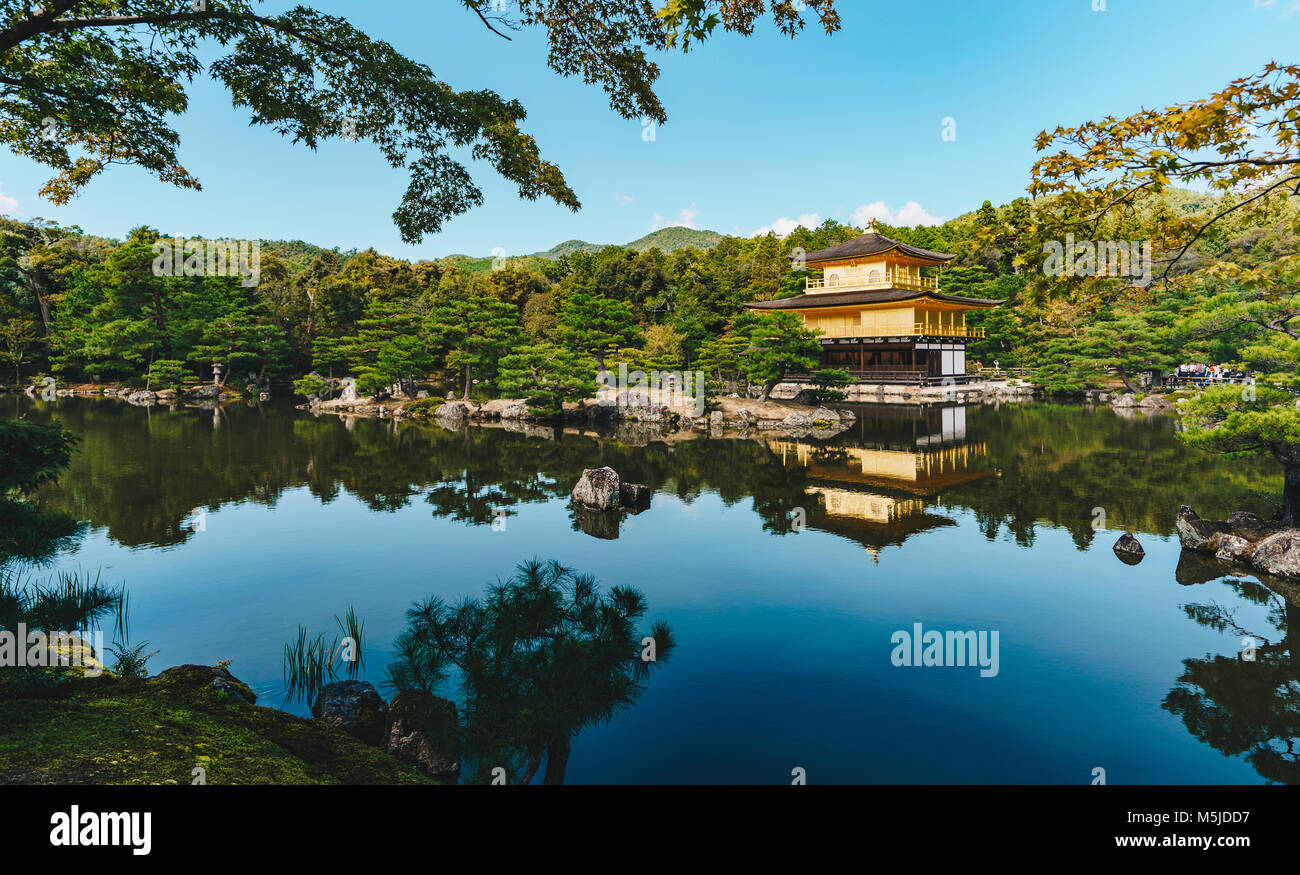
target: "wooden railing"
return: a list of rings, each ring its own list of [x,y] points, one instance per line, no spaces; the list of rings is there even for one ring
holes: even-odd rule
[[[919,336],[931,336],[973,339],[982,339],[986,337],[986,329],[982,327],[950,326],[931,325],[926,323],[915,323],[913,334]]]
[[[874,332],[861,332],[847,336],[856,337],[903,337],[914,336],[937,337],[960,339],[982,339],[986,337],[986,329],[982,327],[950,326],[942,326],[924,323],[915,323],[910,331],[906,328],[878,330]],[[824,339],[842,339],[837,335],[827,335]]]
[[[887,270],[883,272],[877,271],[852,271],[818,279],[806,279],[806,292],[848,291],[895,288],[922,290],[938,290],[938,278],[921,276],[916,274]]]

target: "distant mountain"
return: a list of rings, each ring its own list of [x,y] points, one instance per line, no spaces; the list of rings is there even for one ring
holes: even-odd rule
[[[674,226],[654,231],[624,246],[640,253],[656,247],[664,252],[672,252],[676,250],[691,247],[703,249],[711,248],[721,241],[723,235],[717,232]],[[543,252],[534,253],[532,257],[556,259],[568,254],[581,251],[592,253],[598,252],[608,244],[597,244],[575,239],[563,242]]]

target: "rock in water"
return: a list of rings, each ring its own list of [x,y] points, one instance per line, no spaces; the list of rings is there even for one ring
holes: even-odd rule
[[[1118,540],[1113,549],[1119,559],[1127,564],[1135,565],[1142,561],[1145,555],[1144,549],[1138,540],[1129,532],[1125,532]]]
[[[585,469],[580,479],[572,491],[572,500],[575,504],[590,508],[602,510],[611,510],[621,507],[621,492],[619,475],[610,466],[594,469]]]
[[[378,746],[383,744],[387,710],[387,706],[371,683],[361,681],[349,680],[327,684],[321,690],[312,706],[312,714],[315,719],[336,727],[368,744]]]
[[[1258,569],[1272,575],[1288,577],[1300,577],[1300,529],[1288,529],[1269,536],[1258,543],[1251,555],[1251,561]]]
[[[622,483],[620,487],[620,502],[625,509],[636,511],[643,510],[649,506],[652,498],[652,490],[646,485],[642,484]]]
[[[1225,524],[1201,519],[1189,506],[1182,506],[1176,518],[1176,527],[1182,545],[1185,549],[1198,550],[1207,550],[1211,539],[1217,534],[1225,533],[1227,529]]]
[[[1236,534],[1241,532],[1267,534],[1271,527],[1256,514],[1243,511],[1238,511],[1229,515],[1226,521],[1227,526]]]
[[[1249,558],[1253,548],[1249,541],[1242,537],[1230,534],[1216,534],[1209,543],[1208,548],[1214,550],[1216,558],[1223,560],[1236,561]]]

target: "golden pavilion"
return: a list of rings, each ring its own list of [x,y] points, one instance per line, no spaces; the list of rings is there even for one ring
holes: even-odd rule
[[[983,328],[966,325],[967,312],[995,307],[1005,302],[943,294],[939,282],[943,267],[955,257],[895,241],[879,233],[873,220],[868,231],[855,239],[802,256],[804,266],[823,275],[806,280],[804,295],[748,304],[752,310],[790,310],[799,314],[808,327],[821,332],[821,367],[848,370],[858,382],[925,384],[966,381],[966,341],[985,337]]]

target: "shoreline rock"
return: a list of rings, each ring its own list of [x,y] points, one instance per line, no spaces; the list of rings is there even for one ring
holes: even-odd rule
[[[370,682],[352,680],[328,683],[322,687],[311,707],[312,718],[333,726],[368,744],[379,746],[384,743],[388,706]]]
[[[1225,521],[1206,520],[1199,517],[1191,507],[1182,506],[1176,519],[1176,527],[1183,549],[1187,551],[1212,554],[1219,560],[1248,567],[1260,573],[1282,578],[1300,578],[1300,529],[1286,528],[1269,524],[1253,514],[1242,512],[1234,513]]]

